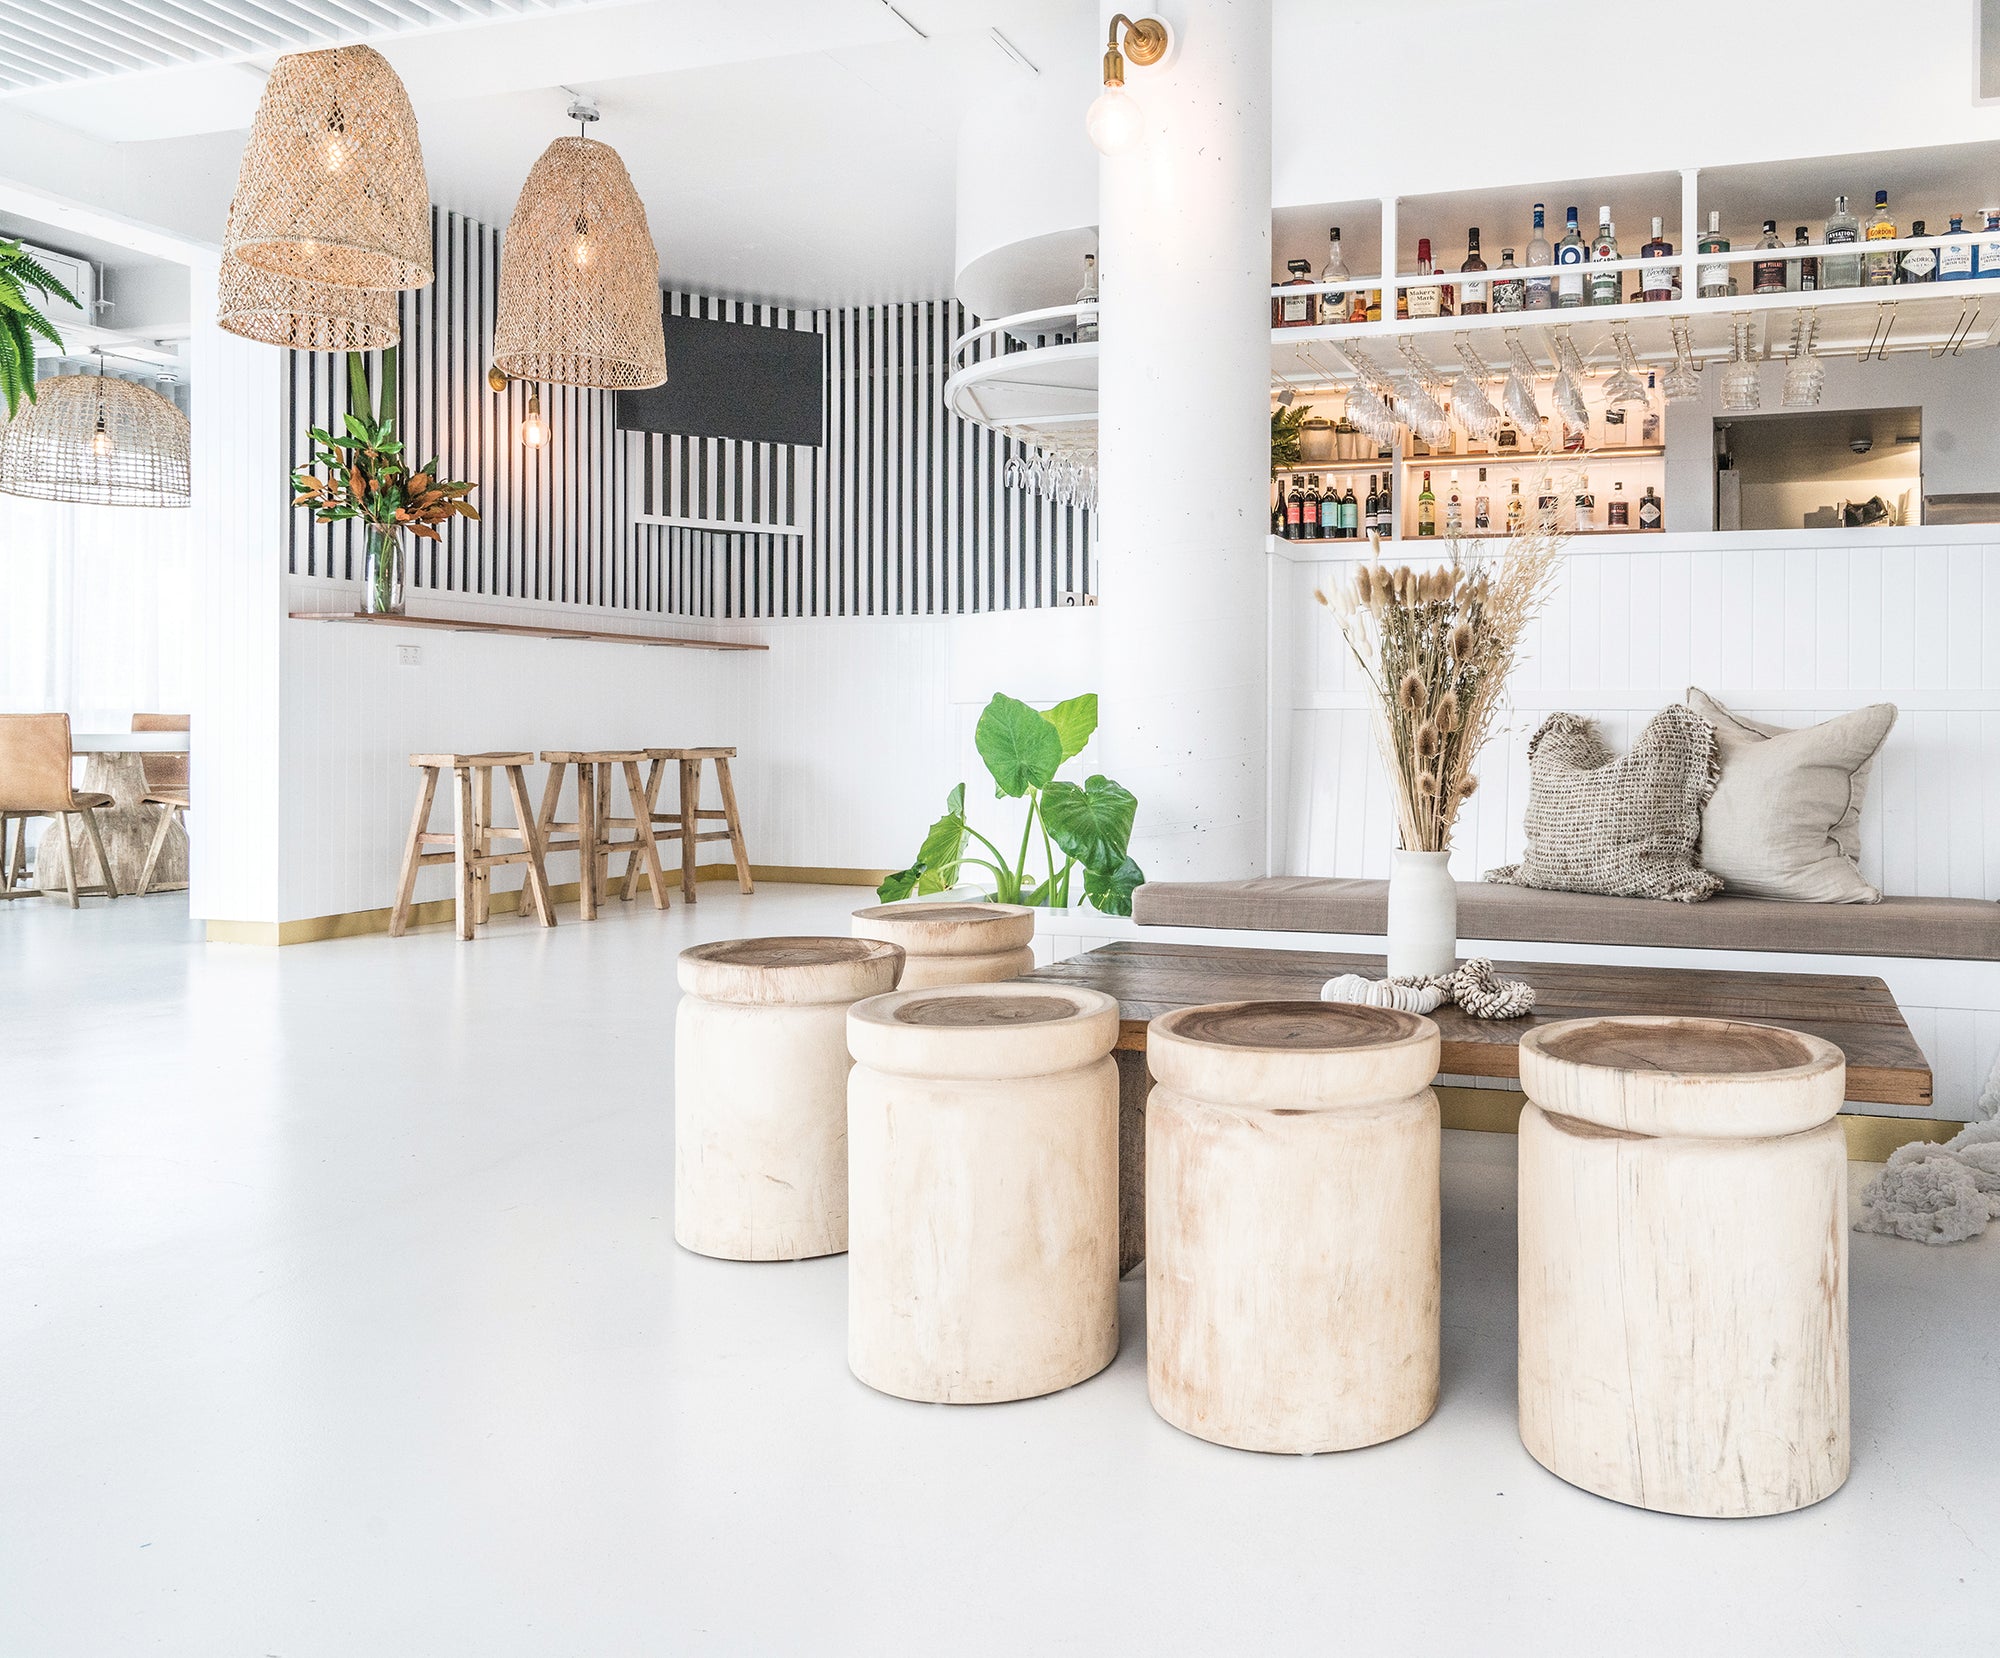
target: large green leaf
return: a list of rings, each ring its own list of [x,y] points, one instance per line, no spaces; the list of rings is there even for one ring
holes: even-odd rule
[[[997,692],[979,719],[975,734],[976,747],[994,778],[998,795],[1019,798],[1031,788],[1047,788],[1064,758],[1062,740],[1055,727],[1030,705]]]
[[[1095,773],[1081,786],[1067,782],[1052,783],[1041,795],[1042,820],[1055,844],[1089,869],[1111,869],[1125,856],[1136,811],[1136,797],[1113,781]]]
[[[1096,909],[1107,915],[1128,916],[1132,913],[1132,894],[1145,880],[1143,871],[1130,856],[1126,855],[1114,866],[1106,870],[1085,868],[1085,895]]]
[[[1088,693],[1062,702],[1043,712],[1043,716],[1056,730],[1062,742],[1062,760],[1067,761],[1081,752],[1096,728],[1098,721],[1098,700],[1095,693]]]
[[[929,829],[915,862],[908,868],[891,875],[877,887],[878,897],[891,903],[914,893],[933,893],[947,889],[956,882],[967,830],[964,812],[964,784],[960,782],[948,794],[946,812]]]

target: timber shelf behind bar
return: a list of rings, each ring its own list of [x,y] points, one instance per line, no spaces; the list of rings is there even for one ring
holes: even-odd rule
[[[314,622],[353,623],[570,641],[607,642],[644,646],[725,652],[764,651],[770,647],[761,643],[676,636],[663,636],[436,617],[340,612],[290,611],[290,619]]]

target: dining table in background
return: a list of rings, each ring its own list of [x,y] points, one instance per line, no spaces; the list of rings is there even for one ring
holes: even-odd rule
[[[113,805],[97,812],[101,833],[120,894],[136,894],[161,809],[142,804],[148,789],[144,768],[145,755],[189,752],[190,734],[184,730],[72,734],[72,754],[85,760],[81,789],[112,795]],[[188,841],[184,826],[178,822],[171,826],[155,870],[153,891],[185,889],[188,876]],[[100,879],[96,856],[79,822],[72,829],[72,851],[85,884]]]

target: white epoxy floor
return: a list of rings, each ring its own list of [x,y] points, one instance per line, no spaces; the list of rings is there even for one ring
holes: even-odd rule
[[[468,947],[442,929],[279,950],[202,945],[177,896],[69,911],[33,900],[0,907],[0,1654],[7,1658],[457,1658],[891,1654],[1813,1654],[1993,1650],[2000,1585],[2000,1232],[1954,1250],[1854,1239],[1854,1476],[1833,1500],[1794,1516],[1726,1525],[1647,1515],[1569,1489],[1528,1460],[1513,1431],[1512,1138],[1448,1134],[1445,1167],[1445,1377],[1439,1413],[1402,1442],[1310,1461],[1235,1453],[1186,1438],[1151,1415],[1144,1388],[1142,1284],[1123,1286],[1124,1346],[1110,1371],[1060,1397],[992,1408],[923,1407],[872,1394],[844,1369],[844,1261],[735,1266],[679,1252],[670,1235],[673,951],[698,938],[844,929],[857,891],[772,887],[750,900],[708,884],[698,905],[541,932],[509,916]]]

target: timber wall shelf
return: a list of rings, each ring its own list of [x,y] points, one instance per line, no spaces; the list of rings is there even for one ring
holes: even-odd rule
[[[734,534],[765,535],[789,538],[803,538],[807,533],[805,529],[792,525],[728,520],[699,517],[640,513],[633,520],[640,524]]]
[[[290,619],[314,622],[352,623],[569,641],[610,642],[635,645],[726,652],[769,650],[766,644],[676,636],[661,636],[434,617],[392,616],[361,612],[289,612]]]

